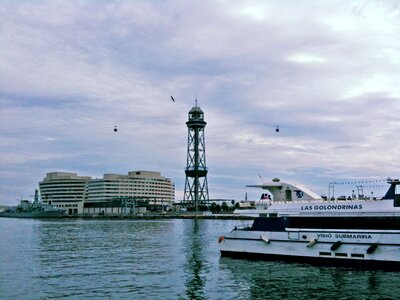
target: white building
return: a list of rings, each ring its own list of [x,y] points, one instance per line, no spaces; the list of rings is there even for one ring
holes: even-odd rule
[[[122,213],[123,208],[118,208],[118,200],[124,199],[139,200],[145,201],[150,205],[156,205],[171,206],[174,200],[175,194],[175,190],[173,182],[169,179],[161,176],[161,172],[145,171],[130,171],[128,175],[110,174],[104,174],[103,178],[91,180],[86,186],[85,199],[85,204],[84,213],[103,213],[107,214],[118,213]],[[106,205],[108,203],[113,205]]]
[[[126,204],[123,204],[127,201],[134,205],[159,206],[167,206],[172,207],[175,196],[175,190],[174,183],[168,178],[162,177],[160,172],[146,171],[130,171],[128,175],[110,174],[104,174],[103,178],[99,179],[94,179],[84,176],[78,176],[74,173],[64,173],[60,172],[48,173],[47,175],[39,185],[42,201],[59,208],[66,209],[68,214],[84,213],[95,214],[101,213],[108,214],[115,214],[128,213]]]
[[[75,173],[57,172],[47,173],[47,174],[43,181],[39,182],[39,186],[42,202],[46,204],[49,204],[57,208],[65,209],[68,215],[83,213],[83,204],[86,185],[92,178],[88,176],[79,176]]]

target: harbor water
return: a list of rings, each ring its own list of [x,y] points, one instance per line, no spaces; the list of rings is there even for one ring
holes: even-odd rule
[[[242,220],[168,219],[148,220],[93,220],[77,219],[45,220],[0,218],[0,299],[38,299],[61,298],[79,299],[84,298],[129,299],[299,299],[315,298],[336,299],[399,299],[400,271],[362,270],[280,262],[254,261],[220,257],[217,240],[220,235],[229,232],[234,226],[253,222]]]

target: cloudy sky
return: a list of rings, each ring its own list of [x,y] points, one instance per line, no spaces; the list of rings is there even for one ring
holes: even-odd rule
[[[20,196],[29,197],[47,172],[63,171],[98,177],[106,173],[126,174],[131,170],[155,170],[172,179],[176,186],[176,199],[182,199],[185,177],[187,137],[187,114],[197,99],[207,122],[205,133],[210,198],[226,198],[243,199],[247,190],[250,198],[259,194],[258,190],[245,189],[245,184],[260,184],[260,174],[265,182],[275,177],[297,183],[303,183],[318,193],[327,195],[329,182],[342,180],[381,179],[400,176],[400,141],[400,3],[394,0],[372,1],[226,1],[6,1],[0,0],[0,204],[15,204]],[[277,124],[281,129],[279,133],[274,132]],[[112,132],[116,124],[118,132]]]

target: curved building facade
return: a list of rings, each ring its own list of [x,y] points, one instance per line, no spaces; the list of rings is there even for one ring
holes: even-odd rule
[[[42,202],[58,208],[65,209],[68,214],[75,214],[83,212],[83,204],[86,185],[92,178],[88,176],[79,176],[75,173],[57,172],[53,172],[51,173],[47,173],[43,181],[39,182],[39,186]]]

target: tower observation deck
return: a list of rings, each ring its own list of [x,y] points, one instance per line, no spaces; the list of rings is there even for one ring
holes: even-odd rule
[[[200,210],[208,204],[209,200],[207,177],[208,171],[206,165],[205,144],[204,129],[207,123],[204,120],[204,112],[197,105],[197,99],[196,104],[188,113],[188,120],[186,124],[188,128],[187,164],[185,171],[186,175],[184,197],[183,202],[191,209]]]

